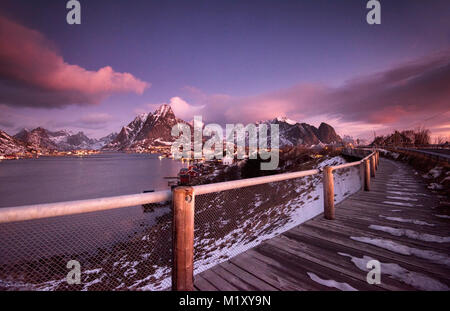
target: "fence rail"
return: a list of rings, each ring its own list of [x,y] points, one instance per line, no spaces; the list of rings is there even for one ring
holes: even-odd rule
[[[435,152],[435,151],[424,150],[420,149],[406,148],[393,148],[394,152],[398,150],[408,153],[410,153],[423,157],[438,161],[447,162],[445,163],[450,164],[450,151],[448,154]],[[447,149],[434,149],[437,150],[449,150]]]
[[[170,190],[148,193],[119,196],[100,198],[94,199],[42,204],[31,205],[5,208],[0,208],[0,223],[4,223],[62,216],[114,209],[160,202],[169,201],[173,198]]]
[[[334,186],[333,171],[360,165],[361,176],[364,181],[364,190],[370,191],[370,178],[375,176],[375,172],[378,166],[379,158],[379,151],[368,149],[345,149],[342,154],[362,159],[358,161],[335,166],[324,167],[322,170],[318,169],[239,180],[189,187],[177,187],[172,190],[149,193],[111,197],[76,201],[5,208],[0,208],[0,223],[7,223],[69,215],[79,214],[116,209],[153,203],[172,201],[172,290],[193,290],[193,264],[194,242],[194,214],[195,196],[205,194],[289,180],[323,173],[324,218],[334,219]]]

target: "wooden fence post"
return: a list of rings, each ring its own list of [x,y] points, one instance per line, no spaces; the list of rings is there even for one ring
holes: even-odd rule
[[[375,177],[375,161],[374,156],[371,156],[370,159],[371,173],[371,177]]]
[[[364,190],[366,191],[370,191],[370,164],[368,159],[367,158],[364,162]]]
[[[334,203],[334,186],[333,169],[334,168],[326,166],[328,167],[324,167],[323,174],[323,182],[324,204],[324,217],[327,219],[332,220],[335,218]]]
[[[172,274],[172,290],[181,291],[193,291],[194,287],[193,274],[194,237],[194,214],[195,196],[192,187],[177,187],[172,192],[173,196],[172,200],[173,204],[173,225],[172,243],[173,247]]]

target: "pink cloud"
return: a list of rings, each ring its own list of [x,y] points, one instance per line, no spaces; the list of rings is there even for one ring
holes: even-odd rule
[[[353,129],[347,134],[356,135],[372,136],[374,130],[378,133],[395,129],[413,128],[422,125],[432,128],[447,121],[450,110],[450,49],[414,60],[402,63],[379,72],[355,78],[345,82],[342,86],[334,87],[318,84],[300,84],[287,88],[249,97],[235,97],[227,95],[207,95],[197,96],[198,103],[207,105],[204,118],[206,122],[245,123],[274,118],[280,115],[302,122],[317,121],[318,116],[324,121],[344,130]]]
[[[68,64],[58,52],[51,42],[41,33],[23,26],[0,15],[0,77],[3,81],[0,85],[0,101],[5,104],[16,106],[47,107],[59,107],[72,104],[87,105],[97,104],[102,100],[114,93],[125,92],[131,92],[142,94],[150,84],[135,77],[129,73],[123,73],[115,72],[109,65],[96,71],[87,70],[77,65]]]

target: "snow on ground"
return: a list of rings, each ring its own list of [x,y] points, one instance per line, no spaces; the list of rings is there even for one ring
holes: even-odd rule
[[[349,237],[353,240],[383,248],[396,253],[403,255],[414,256],[434,262],[440,264],[450,267],[450,258],[448,255],[432,251],[420,249],[403,245],[398,243],[391,240],[383,239],[379,238],[359,237]]]
[[[382,149],[378,149],[381,154],[385,156],[392,157],[393,159],[397,159],[400,155],[398,153],[387,151],[389,150]]]
[[[448,215],[435,214],[433,215],[440,218],[449,219],[450,219],[450,216]]]
[[[358,290],[346,283],[336,282],[338,281],[332,280],[326,280],[321,278],[315,274],[311,272],[307,272],[308,276],[315,282],[320,284],[331,288],[335,288],[344,291],[358,291]]]
[[[445,243],[449,243],[450,241],[450,237],[445,237],[422,233],[413,230],[407,229],[401,229],[384,226],[372,225],[368,227],[374,230],[376,230],[383,231],[395,236],[405,236],[412,239],[415,239],[428,242]]]
[[[386,191],[387,193],[396,195],[409,196],[422,196],[427,197],[430,195],[419,193],[415,193],[399,191]]]
[[[388,199],[394,199],[406,201],[418,201],[418,199],[414,198],[406,197],[390,196],[385,197]]]
[[[414,271],[410,271],[404,268],[397,264],[393,263],[386,263],[380,262],[380,268],[381,276],[387,275],[392,278],[399,281],[409,285],[415,288],[420,290],[433,291],[446,291],[450,290],[448,286],[434,279],[420,273]],[[349,257],[356,267],[363,271],[368,272],[367,263],[370,261],[375,259],[368,256],[363,256],[363,258],[354,257],[348,254],[344,253],[337,253],[340,255],[345,257]]]
[[[127,289],[136,289],[144,291],[152,291],[165,289],[159,286],[155,286],[152,280],[159,279],[162,277],[166,277],[171,274],[171,269],[167,267],[163,267],[163,268],[155,266],[153,267],[156,269],[155,273],[148,276],[143,279],[137,281],[131,286]]]
[[[387,201],[383,201],[382,203],[392,205],[402,206],[409,207],[421,207],[424,205],[415,204],[404,202]]]
[[[418,224],[416,225],[434,226],[435,226],[435,224],[431,224],[424,221],[413,219],[407,219],[399,217],[392,217],[381,215],[378,216],[380,217],[389,220],[400,222]],[[390,210],[396,212],[402,211],[400,210]]]
[[[430,183],[427,188],[431,190],[440,190],[444,189],[443,185],[436,183]]]
[[[437,166],[436,166],[427,173],[421,176],[428,179],[434,179],[438,178],[441,175],[443,171],[443,167]]]
[[[414,184],[407,184],[399,182],[395,182],[391,180],[391,181],[386,182],[386,185],[390,187],[398,188],[412,190],[412,191],[420,189]]]

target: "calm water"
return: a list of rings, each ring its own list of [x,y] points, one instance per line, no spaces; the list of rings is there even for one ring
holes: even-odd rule
[[[168,188],[165,176],[175,176],[183,165],[179,162],[168,159],[159,160],[157,155],[143,154],[108,153],[83,157],[42,157],[38,159],[27,159],[12,161],[0,161],[0,208],[4,207],[94,198],[100,197],[140,193],[144,190],[160,190]]]
[[[169,188],[165,176],[175,176],[183,165],[179,162],[168,159],[159,160],[157,155],[109,153],[84,157],[42,157],[38,159],[29,159],[0,162],[0,208],[5,207],[93,198],[140,193],[144,190],[161,190]],[[156,219],[170,212],[170,207],[158,208],[153,212],[145,212],[141,206],[137,206],[111,210],[5,224],[0,225],[0,264],[22,260],[31,260],[63,253],[74,254],[74,259],[82,260],[81,252],[90,252],[113,245],[120,241],[126,241],[139,232],[155,225]]]

